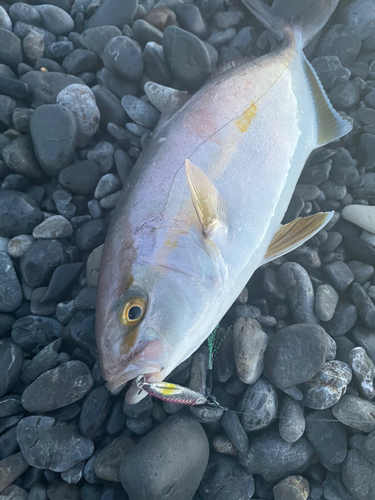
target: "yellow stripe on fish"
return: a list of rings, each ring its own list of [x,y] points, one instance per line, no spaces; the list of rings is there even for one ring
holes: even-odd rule
[[[253,102],[244,112],[242,116],[235,121],[235,123],[237,127],[240,131],[244,133],[247,132],[250,126],[252,121],[255,117],[257,113],[257,108],[256,106]]]

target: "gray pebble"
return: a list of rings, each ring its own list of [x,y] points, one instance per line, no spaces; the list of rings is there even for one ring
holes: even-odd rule
[[[121,196],[122,191],[117,191],[117,192],[104,197],[100,200],[100,206],[105,209],[110,209],[115,208],[118,201]]]
[[[112,168],[114,164],[114,155],[115,151],[113,146],[110,142],[104,141],[99,141],[96,145],[94,149],[88,152],[87,156],[87,160],[96,162],[99,166],[102,173],[105,174],[109,172]]]
[[[5,488],[10,485],[16,480],[28,469],[29,465],[21,452],[19,452],[4,459],[0,461],[0,492],[4,493]]]
[[[149,129],[153,129],[156,125],[160,117],[160,112],[151,105],[133,96],[130,95],[122,97],[121,104],[125,111],[134,122]]]
[[[375,405],[372,403],[360,397],[352,395],[344,395],[337,404],[332,407],[332,412],[335,417],[344,424],[352,428],[368,433],[375,430]]]
[[[99,26],[87,29],[80,34],[78,38],[79,41],[82,46],[87,49],[95,52],[101,59],[103,56],[104,48],[111,39],[117,36],[121,36],[121,31],[115,26]]]
[[[215,451],[219,453],[226,454],[232,456],[236,456],[238,455],[238,451],[237,449],[232,443],[227,436],[219,435],[220,436],[215,436],[212,442],[212,446]]]
[[[12,23],[10,18],[6,10],[1,6],[0,9],[0,28],[2,28],[9,31],[12,31]]]
[[[104,0],[99,7],[90,18],[85,21],[85,29],[105,25],[115,26],[121,28],[126,24],[132,25],[138,2],[135,0]]]
[[[0,313],[11,312],[15,310],[20,306],[22,299],[22,293],[20,284],[11,259],[6,253],[0,251]]]
[[[341,83],[337,85],[331,90],[329,94],[329,98],[333,106],[339,110],[347,111],[354,107],[359,102],[360,96],[358,88],[350,80],[349,82]],[[330,192],[335,193],[331,188]],[[337,190],[337,194],[341,191]]]
[[[357,33],[347,26],[339,24],[334,24],[321,40],[317,51],[320,56],[329,55],[336,55],[344,66],[349,66],[354,63],[361,48],[361,39]]]
[[[286,477],[273,487],[274,500],[307,500],[310,492],[310,488],[309,483],[304,477],[297,475]]]
[[[346,290],[350,284],[354,281],[354,274],[345,262],[340,261],[336,261],[329,264],[324,267],[324,270],[329,280],[336,290],[340,292]]]
[[[23,175],[32,180],[38,183],[45,181],[46,179],[45,175],[39,165],[35,155],[32,141],[30,135],[22,135],[14,140],[8,145],[3,148],[2,152],[3,158],[7,166],[15,173]]]
[[[375,496],[375,465],[371,464],[358,450],[350,449],[343,466],[342,477],[344,483],[349,492],[354,496],[356,500],[367,500]]]
[[[83,476],[83,472],[85,464],[85,461],[81,461],[69,469],[61,473],[61,478],[66,482],[69,484],[76,484],[81,480]]]
[[[66,238],[70,237],[73,233],[73,229],[71,223],[66,219],[60,215],[54,215],[49,217],[40,224],[33,229],[33,237],[36,238],[48,239],[57,238]]]
[[[305,419],[301,405],[293,399],[289,397],[284,397],[280,406],[279,421],[279,432],[284,441],[291,443],[298,441],[302,436],[305,430]]]
[[[86,268],[86,279],[88,286],[92,287],[97,288],[100,263],[103,249],[103,245],[100,245],[92,251],[89,256],[87,261]]]
[[[0,342],[0,357],[1,361],[0,372],[0,397],[7,393],[17,381],[22,367],[22,351],[19,346],[7,339],[2,339]]]
[[[359,315],[360,317],[369,328],[375,328],[375,306],[368,295],[363,287],[358,283],[353,283],[351,290],[351,296],[354,303],[358,309]]]
[[[119,179],[113,174],[109,173],[102,176],[95,190],[94,196],[97,200],[101,200],[103,198],[120,190],[122,185]]]
[[[95,472],[98,477],[106,481],[120,482],[119,472],[121,463],[127,454],[134,448],[135,444],[131,438],[125,435],[121,435],[117,437],[103,448],[96,457],[94,467]]]
[[[58,361],[58,352],[62,342],[62,339],[58,339],[53,342],[41,350],[24,368],[21,373],[20,377],[22,382],[26,384],[30,384],[35,380],[41,375],[47,371],[55,367]]]
[[[27,35],[23,40],[23,51],[25,56],[30,64],[35,64],[44,54],[45,46],[44,39],[42,34],[35,31],[31,31]]]
[[[224,430],[230,441],[235,447],[239,451],[246,452],[249,446],[249,440],[247,435],[240,421],[238,414],[229,410],[224,413],[221,420],[221,424]]]
[[[57,72],[55,71],[29,71],[21,77],[21,81],[27,84],[32,96],[33,101],[39,104],[55,104],[56,98],[60,91],[69,85],[76,83],[83,84],[84,82],[79,78],[75,76]],[[50,120],[52,120],[51,116]]]
[[[192,358],[191,371],[190,369],[191,376],[189,384],[190,389],[201,394],[206,394],[206,383],[208,371],[208,355],[204,352],[198,352],[193,354]]]
[[[356,347],[350,352],[349,357],[349,361],[353,371],[354,375],[357,380],[359,384],[361,394],[367,399],[371,400],[375,395],[375,390],[373,381],[375,376],[375,368],[374,364],[367,354],[363,347]]]
[[[328,56],[322,56],[317,58],[312,61],[312,64],[317,74],[325,89],[330,90],[336,85],[348,81],[351,75],[351,73],[349,69],[342,66],[340,59],[337,56],[332,55]]]
[[[241,416],[241,422],[243,427],[246,432],[255,431],[264,428],[271,424],[277,415],[278,403],[276,390],[274,388],[271,383],[264,379],[259,379],[255,384],[248,388],[239,405],[239,411],[247,414]]]
[[[316,291],[315,302],[315,311],[318,318],[322,321],[329,321],[333,317],[339,298],[338,294],[332,286],[327,284],[323,284],[318,287]]]
[[[238,377],[243,382],[247,384],[254,384],[260,376],[264,367],[264,356],[268,341],[268,337],[263,331],[259,323],[255,320],[248,318],[238,318],[235,322],[233,332],[233,337],[234,359],[236,364]]]
[[[116,36],[109,41],[106,46],[103,53],[103,62],[105,67],[110,71],[122,77],[131,81],[138,81],[142,74],[144,65],[142,57],[142,52],[138,44],[126,36]]]
[[[63,35],[68,33],[73,30],[74,26],[74,22],[70,15],[62,9],[54,5],[36,5],[35,8],[41,16],[45,29],[56,35]]]

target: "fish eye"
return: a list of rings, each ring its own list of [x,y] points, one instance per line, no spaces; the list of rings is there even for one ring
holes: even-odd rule
[[[144,298],[139,296],[140,297],[133,297],[127,300],[125,304],[122,307],[120,315],[120,322],[126,326],[132,326],[138,324],[142,319],[145,313],[146,309],[146,302]]]

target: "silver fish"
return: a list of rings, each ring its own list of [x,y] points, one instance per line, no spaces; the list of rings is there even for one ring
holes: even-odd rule
[[[276,0],[271,9],[259,0],[243,0],[245,4],[281,42],[277,50],[260,58],[229,69],[208,82],[189,99],[172,96],[159,123],[130,176],[115,211],[104,248],[100,270],[96,323],[97,340],[103,375],[110,390],[117,392],[130,380],[144,373],[149,383],[160,382],[178,365],[192,354],[214,329],[259,266],[299,246],[324,226],[333,214],[319,214],[279,227],[306,160],[312,150],[339,138],[352,130],[351,122],[338,114],[331,105],[314,70],[304,55],[303,48],[324,25],[337,5],[338,0]],[[135,403],[147,393],[133,388],[125,395],[128,403]]]

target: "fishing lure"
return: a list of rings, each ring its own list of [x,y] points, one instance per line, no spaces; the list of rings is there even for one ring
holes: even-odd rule
[[[136,378],[135,385],[140,391],[143,390],[149,394],[161,400],[176,403],[194,406],[197,405],[205,405],[214,406],[226,410],[227,408],[222,407],[212,395],[205,396],[188,388],[176,384],[165,382],[151,383],[146,381],[145,375],[140,375]]]

